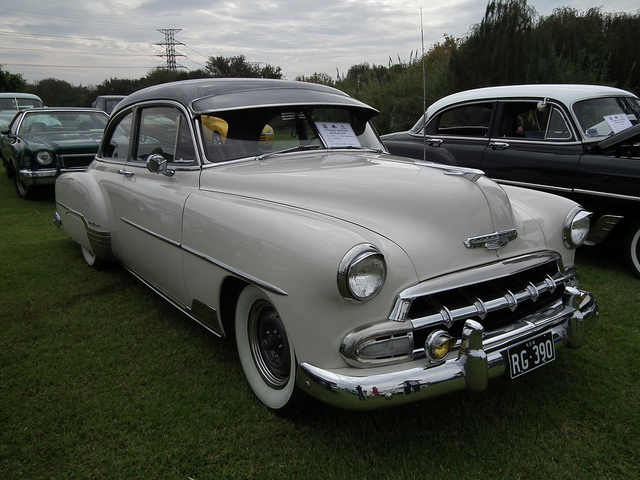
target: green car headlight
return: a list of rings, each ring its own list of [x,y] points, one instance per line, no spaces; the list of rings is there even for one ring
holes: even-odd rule
[[[379,292],[384,284],[386,277],[386,263],[382,254],[375,246],[368,244],[362,244],[354,247],[343,257],[338,270],[338,288],[342,297],[346,300],[352,302],[363,302],[371,299]]]
[[[570,211],[565,220],[563,235],[565,245],[569,248],[576,248],[583,244],[589,232],[590,226],[590,218],[592,213],[585,210],[580,207],[576,207]]]
[[[51,165],[54,159],[53,153],[47,150],[40,150],[36,153],[35,158],[38,164],[42,166],[46,166]]]

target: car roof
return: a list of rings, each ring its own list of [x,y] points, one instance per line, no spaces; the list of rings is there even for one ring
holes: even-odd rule
[[[426,113],[428,118],[445,106],[469,101],[514,98],[547,98],[559,101],[569,106],[578,101],[592,98],[603,97],[622,96],[638,98],[628,91],[612,87],[595,85],[573,84],[535,84],[533,85],[515,85],[479,88],[455,93],[442,98],[429,106]]]
[[[41,100],[37,95],[29,93],[15,92],[0,92],[0,98],[28,98],[42,101]]]
[[[32,108],[25,110],[20,111],[20,113],[26,113],[24,114],[33,113],[43,113],[66,112],[93,112],[104,113],[102,110],[93,108],[85,107],[44,107],[42,108]]]
[[[215,111],[255,107],[290,105],[336,105],[357,107],[368,110],[372,116],[378,111],[332,87],[305,82],[270,79],[246,78],[217,78],[188,80],[157,85],[140,90],[128,96],[117,106],[112,115],[134,104],[147,101],[168,100],[175,101],[188,107],[194,115]]]

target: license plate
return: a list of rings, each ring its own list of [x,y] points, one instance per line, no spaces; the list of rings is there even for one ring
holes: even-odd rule
[[[520,376],[548,363],[555,359],[555,351],[552,333],[548,332],[544,334],[512,347],[507,350],[507,355],[511,378],[515,378]]]

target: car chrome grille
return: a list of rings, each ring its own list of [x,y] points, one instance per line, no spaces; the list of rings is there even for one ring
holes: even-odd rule
[[[454,323],[472,318],[478,320],[486,326],[500,324],[506,320],[513,321],[514,316],[525,311],[534,304],[538,305],[547,300],[562,296],[563,287],[562,276],[553,265],[547,264],[518,274],[428,295],[414,299],[408,313],[408,318],[416,329],[440,324],[450,328]]]
[[[436,329],[445,330],[455,337],[460,337],[464,323],[468,319],[476,320],[482,324],[486,332],[503,329],[561,299],[567,282],[573,279],[572,275],[567,276],[563,271],[559,255],[548,254],[544,255],[523,257],[511,263],[507,262],[485,267],[478,277],[486,280],[470,280],[473,275],[473,270],[458,273],[409,290],[399,297],[391,319],[404,322],[412,322],[415,347],[420,348],[429,334]]]

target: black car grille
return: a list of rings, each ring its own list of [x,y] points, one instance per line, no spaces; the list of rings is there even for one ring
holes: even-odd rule
[[[69,169],[86,168],[93,160],[95,156],[95,153],[89,153],[85,154],[75,154],[59,155],[59,165],[61,169]]]

